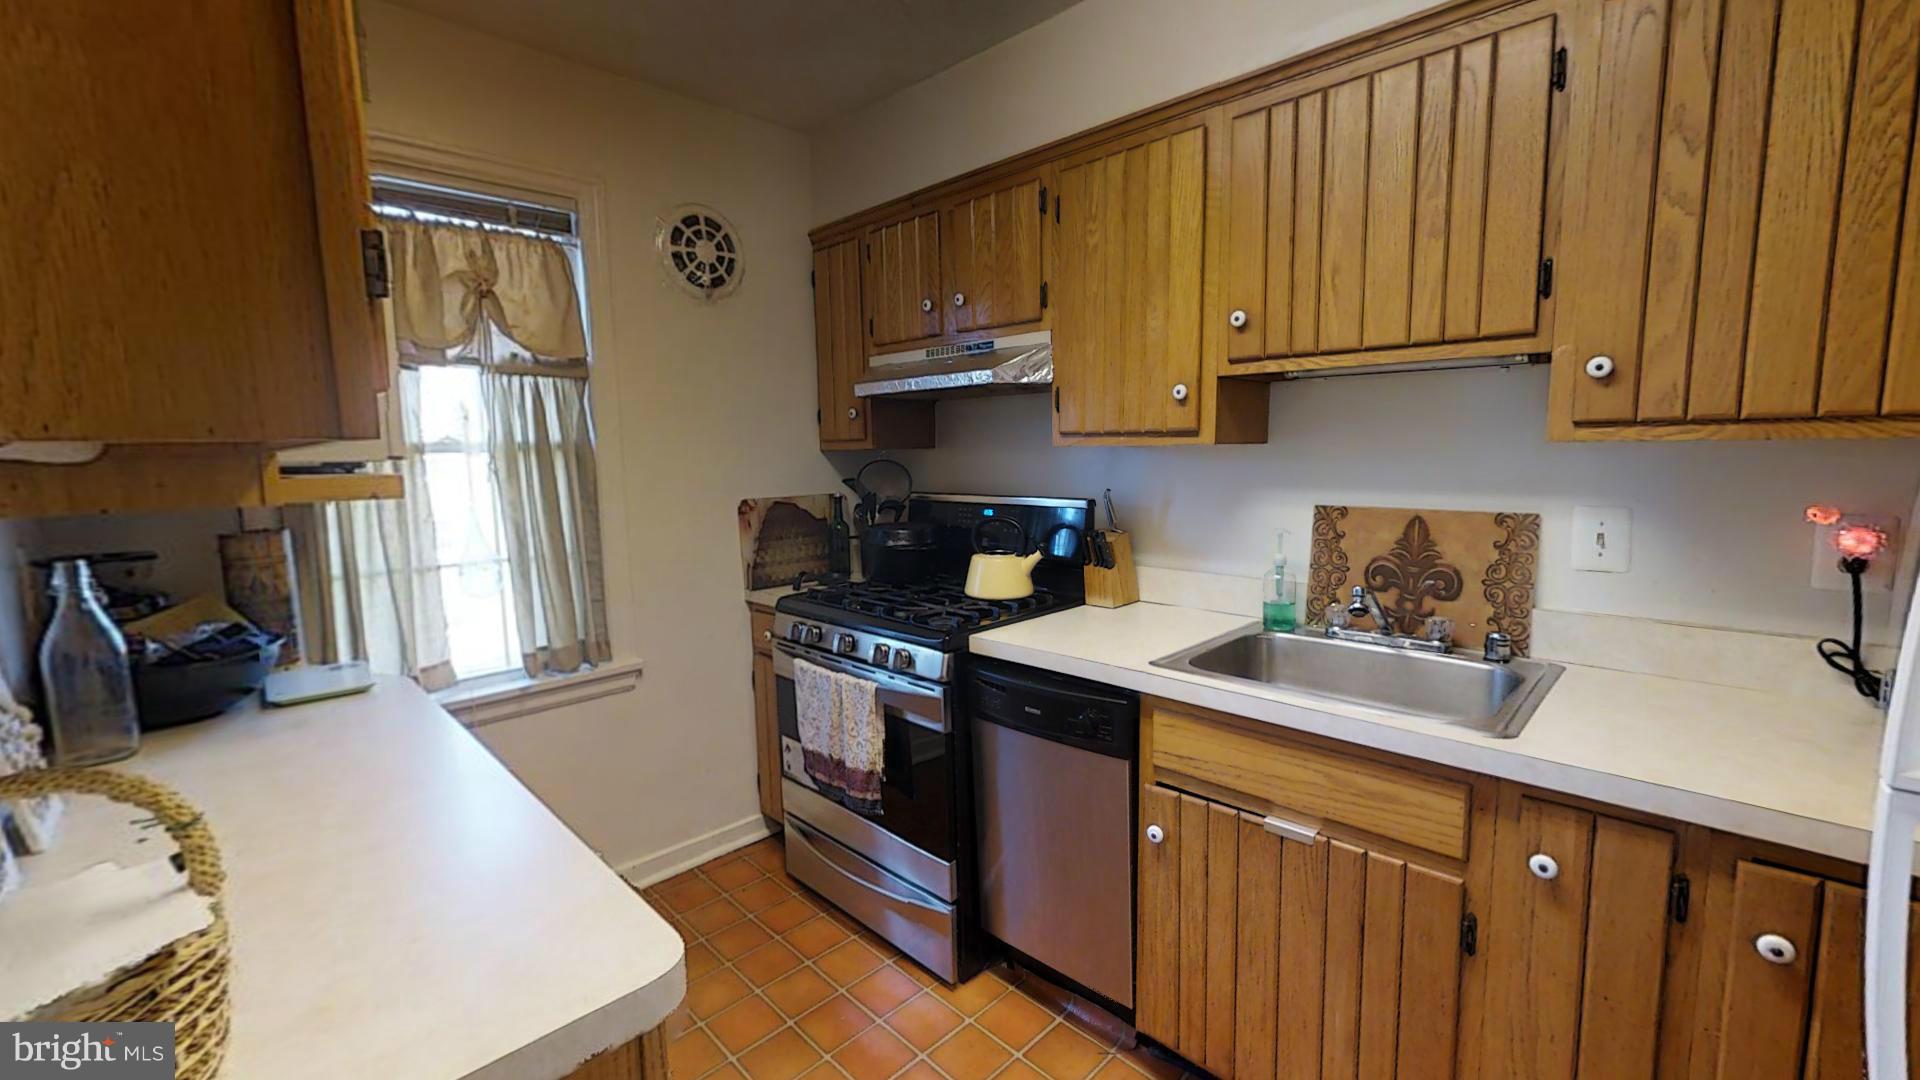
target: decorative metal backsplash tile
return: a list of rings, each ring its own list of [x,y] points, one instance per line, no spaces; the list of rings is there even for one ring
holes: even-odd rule
[[[1455,621],[1454,641],[1461,647],[1477,650],[1490,630],[1510,634],[1517,655],[1528,654],[1539,536],[1539,515],[1529,513],[1422,510],[1322,505],[1315,507],[1308,586],[1309,620],[1322,624],[1329,603],[1347,604],[1352,585],[1366,585],[1376,594],[1396,632],[1418,635],[1426,618],[1443,615]]]

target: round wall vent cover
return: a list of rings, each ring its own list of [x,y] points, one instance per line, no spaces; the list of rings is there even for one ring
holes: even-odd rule
[[[743,270],[737,232],[731,223],[716,210],[700,204],[688,204],[676,208],[659,225],[655,240],[668,276],[690,295],[707,300],[717,300],[732,292],[738,285]]]

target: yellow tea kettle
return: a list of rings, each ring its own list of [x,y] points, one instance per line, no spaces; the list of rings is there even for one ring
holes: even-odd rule
[[[1035,589],[1030,575],[1044,555],[1039,549],[1027,554],[1021,554],[1027,543],[1025,530],[1018,521],[1009,518],[985,517],[977,523],[972,534],[974,553],[970,558],[963,591],[970,597],[986,600],[1013,600],[1031,596]],[[1012,551],[985,551],[985,533],[995,526],[1010,526],[1017,537]]]

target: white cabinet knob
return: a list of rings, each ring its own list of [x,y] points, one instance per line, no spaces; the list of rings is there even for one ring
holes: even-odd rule
[[[1767,933],[1758,936],[1754,942],[1755,949],[1764,960],[1777,965],[1791,965],[1797,958],[1797,947],[1787,938],[1779,934]]]
[[[854,420],[858,418],[859,413],[857,407],[849,407],[847,411],[847,418],[850,420]]]
[[[1615,370],[1615,361],[1610,356],[1602,355],[1595,355],[1586,362],[1584,370],[1587,375],[1596,380],[1603,380],[1610,376]]]
[[[761,632],[761,636],[762,640],[771,641],[773,636],[771,629],[763,629]]]
[[[1175,401],[1185,401],[1189,394],[1188,387],[1183,383],[1174,385],[1171,392],[1172,396]]]
[[[954,306],[959,307],[964,306],[965,300],[964,292],[954,292],[952,299]]]
[[[1528,858],[1528,868],[1538,879],[1551,881],[1558,877],[1560,870],[1557,861],[1551,856],[1544,853],[1537,853]]]
[[[1165,837],[1163,829],[1158,824],[1150,824],[1146,830],[1146,836],[1150,843],[1157,844],[1161,843]]]
[[[1248,316],[1246,311],[1241,309],[1236,309],[1230,313],[1229,320],[1230,326],[1236,329],[1244,328],[1247,324],[1248,320]]]
[[[921,309],[923,312],[930,312],[933,308],[933,302],[928,298],[924,298],[921,302]]]

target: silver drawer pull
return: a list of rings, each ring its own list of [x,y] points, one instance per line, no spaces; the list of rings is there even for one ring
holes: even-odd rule
[[[1263,819],[1262,825],[1265,830],[1286,839],[1309,845],[1315,844],[1319,836],[1317,828],[1286,820],[1268,816]]]

